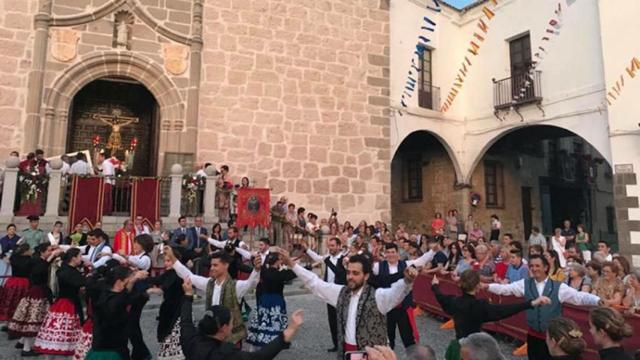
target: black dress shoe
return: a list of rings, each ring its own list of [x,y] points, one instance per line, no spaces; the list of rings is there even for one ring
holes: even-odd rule
[[[329,349],[327,349],[327,352],[337,352],[337,347],[333,347]]]
[[[18,341],[15,345],[15,349],[23,349],[24,345],[25,344],[23,344],[19,342]]]
[[[22,357],[36,357],[41,355],[33,350],[29,350],[31,351],[22,351],[21,354]]]

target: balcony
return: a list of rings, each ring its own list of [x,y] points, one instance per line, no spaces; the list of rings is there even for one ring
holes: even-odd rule
[[[440,104],[440,88],[428,84],[424,84],[418,89],[418,93],[419,107],[434,110],[439,110]]]
[[[528,104],[535,103],[541,103],[542,99],[541,88],[541,71],[535,71],[532,80],[527,73],[516,74],[508,78],[497,80],[493,79],[493,85],[494,106],[495,110],[509,109],[512,106],[517,107]],[[526,86],[527,82],[529,84],[525,89],[524,93],[521,93],[521,89]]]

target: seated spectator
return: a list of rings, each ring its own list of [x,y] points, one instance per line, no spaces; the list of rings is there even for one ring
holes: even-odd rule
[[[533,255],[543,255],[544,251],[544,248],[540,245],[536,245],[538,244],[530,246],[528,250],[529,254],[528,254],[530,258]]]
[[[528,240],[528,243],[530,250],[532,246],[536,245],[540,246],[543,250],[539,253],[541,254],[547,247],[547,242],[545,237],[540,232],[539,227],[535,226],[533,227],[532,227],[530,236]]]
[[[601,360],[632,360],[632,357],[626,353],[621,345],[621,341],[626,337],[632,336],[633,330],[631,326],[625,322],[624,317],[618,312],[610,308],[601,307],[591,310],[589,318],[590,332],[595,344],[600,348],[599,352]]]
[[[579,252],[575,246],[571,246],[573,247],[568,247],[566,253],[567,266],[573,263],[577,263],[582,264],[584,263],[581,252]]]
[[[560,259],[558,253],[554,250],[547,250],[544,254],[550,265],[549,274],[549,278],[556,281],[564,282],[566,278],[566,274],[561,266]]]
[[[578,326],[573,320],[566,318],[556,318],[551,320],[550,321],[547,330],[546,343],[548,347],[550,355],[555,359],[574,360],[582,360],[582,354],[587,346],[582,332]]]
[[[454,271],[457,267],[458,263],[462,260],[462,255],[460,247],[457,241],[456,242],[452,242],[449,246],[449,253],[447,265],[446,270],[448,272]]]
[[[461,356],[461,360],[504,360],[505,358],[500,351],[497,341],[490,335],[483,332],[471,334],[467,337],[460,340],[461,350],[460,354]]]
[[[604,261],[612,261],[612,254],[610,253],[610,249],[609,245],[606,241],[602,240],[598,242],[598,250],[597,252],[601,254],[604,258]]]
[[[601,274],[602,266],[600,262],[592,260],[587,263],[586,268],[587,276],[589,279],[590,284],[589,287],[589,292],[592,292],[593,288],[593,286],[597,281],[600,278]]]
[[[591,286],[591,282],[590,278],[586,276],[586,269],[582,264],[574,263],[569,266],[569,275],[567,281],[567,285],[579,291],[590,292]]]
[[[640,269],[636,269],[629,274],[629,279],[627,287],[626,295],[623,301],[623,305],[631,310],[629,311],[633,313],[640,311]]]
[[[499,241],[495,240],[491,240],[489,249],[490,251],[490,255],[494,262],[497,263],[502,261],[501,255],[500,254],[502,247],[501,243]]]
[[[495,271],[495,264],[489,253],[489,251],[486,245],[478,245],[476,249],[477,264],[475,268],[479,273],[483,282],[492,282]]]
[[[474,222],[472,231],[468,234],[469,241],[475,242],[478,243],[480,238],[484,238],[483,237],[484,234],[482,228],[481,230],[480,225],[478,222]]]
[[[551,237],[551,245],[550,250],[555,250],[558,255],[560,261],[560,265],[563,267],[566,266],[566,260],[564,254],[566,250],[565,245],[566,247],[566,238],[561,235],[561,229],[557,227],[554,231],[554,236]]]
[[[605,262],[602,266],[602,275],[593,285],[592,293],[600,297],[606,306],[617,306],[621,305],[624,294],[624,286],[621,280],[616,275],[618,271],[617,266],[612,262]]]
[[[510,283],[518,281],[522,279],[526,279],[529,277],[528,266],[523,263],[523,255],[521,249],[512,249],[510,252],[510,263],[506,273],[505,282],[503,283]]]
[[[495,264],[495,268],[494,281],[501,282],[505,279],[507,270],[510,263],[510,246],[500,246],[499,244],[500,248],[499,254],[497,257],[500,261],[496,260]]]
[[[473,245],[469,244],[462,247],[461,251],[463,258],[459,262],[454,272],[454,276],[458,276],[462,274],[465,270],[469,269],[473,269],[473,268],[476,263],[475,249]]]
[[[443,250],[443,246],[444,236],[435,236],[428,239],[429,249],[432,250],[435,254],[431,262],[432,263],[427,264],[427,269],[423,271],[428,274],[435,273],[439,273],[446,269],[446,265],[448,261],[448,257]]]
[[[628,283],[629,279],[629,275],[631,271],[631,268],[630,264],[627,259],[623,256],[619,255],[614,255],[612,261],[617,265],[618,269],[618,271],[617,276],[622,280],[625,285],[625,287]]]

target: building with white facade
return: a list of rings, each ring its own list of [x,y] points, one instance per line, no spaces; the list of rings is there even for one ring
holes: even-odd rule
[[[633,115],[640,88],[637,59],[640,49],[632,35],[640,29],[640,24],[634,17],[640,10],[640,3],[632,0],[501,0],[481,1],[460,10],[442,4],[438,13],[433,0],[391,1],[390,14],[391,133],[392,165],[392,217],[419,227],[429,223],[434,213],[456,208],[466,216],[471,214],[487,230],[489,214],[497,214],[503,221],[503,229],[521,238],[527,236],[531,226],[540,226],[547,235],[566,218],[575,223],[585,223],[595,238],[619,243],[620,253],[632,254],[635,265],[640,265],[640,215],[636,169],[640,168],[639,124]],[[478,206],[472,206],[470,200],[472,193],[482,198]],[[424,53],[415,50],[417,42],[426,45]]]

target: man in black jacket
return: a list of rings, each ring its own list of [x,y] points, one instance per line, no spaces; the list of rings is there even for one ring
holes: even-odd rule
[[[198,329],[193,325],[192,314],[193,288],[191,283],[188,279],[183,282],[185,297],[181,311],[181,336],[180,340],[183,352],[187,359],[194,360],[263,360],[275,358],[280,351],[288,347],[293,336],[303,322],[303,310],[297,310],[291,316],[287,329],[277,338],[256,352],[244,352],[235,348],[236,345],[223,341],[231,331],[231,313],[226,307],[217,305],[207,309],[203,318],[198,325]]]

